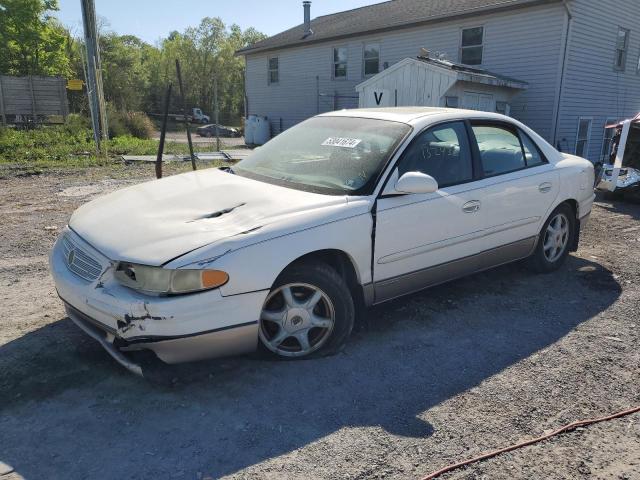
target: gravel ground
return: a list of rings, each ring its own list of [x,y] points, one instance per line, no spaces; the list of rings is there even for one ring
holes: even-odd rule
[[[401,299],[370,310],[343,353],[330,358],[297,362],[274,362],[245,357],[170,367],[154,363],[149,366],[150,380],[136,378],[117,365],[94,341],[81,334],[66,317],[47,270],[46,255],[73,210],[94,196],[151,177],[151,168],[143,166],[21,176],[0,172],[0,426],[0,460],[15,470],[1,480],[52,478],[79,479],[238,478],[417,479],[442,466],[549,431],[574,420],[607,414],[640,404],[640,206],[598,200],[579,249],[555,275],[531,275],[519,265],[506,266]],[[445,479],[636,479],[640,478],[640,414],[579,430],[445,475]]]

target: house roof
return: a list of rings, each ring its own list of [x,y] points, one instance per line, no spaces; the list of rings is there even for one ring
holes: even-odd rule
[[[383,78],[387,76],[392,75],[398,70],[412,64],[427,65],[447,70],[456,80],[495,86],[524,90],[528,89],[529,83],[514,78],[494,73],[487,70],[471,67],[453,62],[445,59],[433,58],[422,56],[415,58],[406,58],[361,83],[356,86],[356,90],[360,91],[369,86],[377,83]]]
[[[542,4],[557,3],[563,0],[391,0],[385,2],[315,18],[311,23],[312,35],[304,36],[305,29],[304,23],[237,51],[236,54],[241,55],[301,46],[330,40],[411,27],[418,25],[488,12]]]

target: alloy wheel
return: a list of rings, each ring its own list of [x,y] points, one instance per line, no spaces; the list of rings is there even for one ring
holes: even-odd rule
[[[545,233],[543,247],[544,255],[548,262],[552,263],[558,260],[564,253],[567,247],[569,239],[569,221],[565,214],[559,213],[554,216],[548,225]]]
[[[308,355],[320,349],[330,337],[335,323],[335,311],[332,301],[325,292],[313,285],[302,283],[291,283],[279,287],[270,293],[265,302],[261,315],[259,334],[264,345],[273,352],[279,355],[289,357],[300,357]]]

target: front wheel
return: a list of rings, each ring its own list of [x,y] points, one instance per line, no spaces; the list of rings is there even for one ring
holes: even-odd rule
[[[575,234],[576,224],[575,214],[569,205],[563,204],[554,210],[545,223],[539,236],[536,248],[532,256],[528,260],[529,267],[533,270],[540,273],[547,273],[557,270],[564,262],[569,253],[570,247],[573,243]]]
[[[355,310],[352,296],[344,279],[331,266],[318,262],[307,262],[290,267],[279,276],[265,301],[261,314],[259,336],[262,350],[281,358],[292,359],[332,354],[338,351],[350,334],[354,324]]]

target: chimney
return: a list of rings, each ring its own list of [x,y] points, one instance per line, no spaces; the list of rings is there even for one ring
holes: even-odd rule
[[[313,34],[313,30],[311,28],[311,11],[310,13],[311,5],[311,1],[306,0],[303,1],[304,17],[304,34],[303,39]]]

